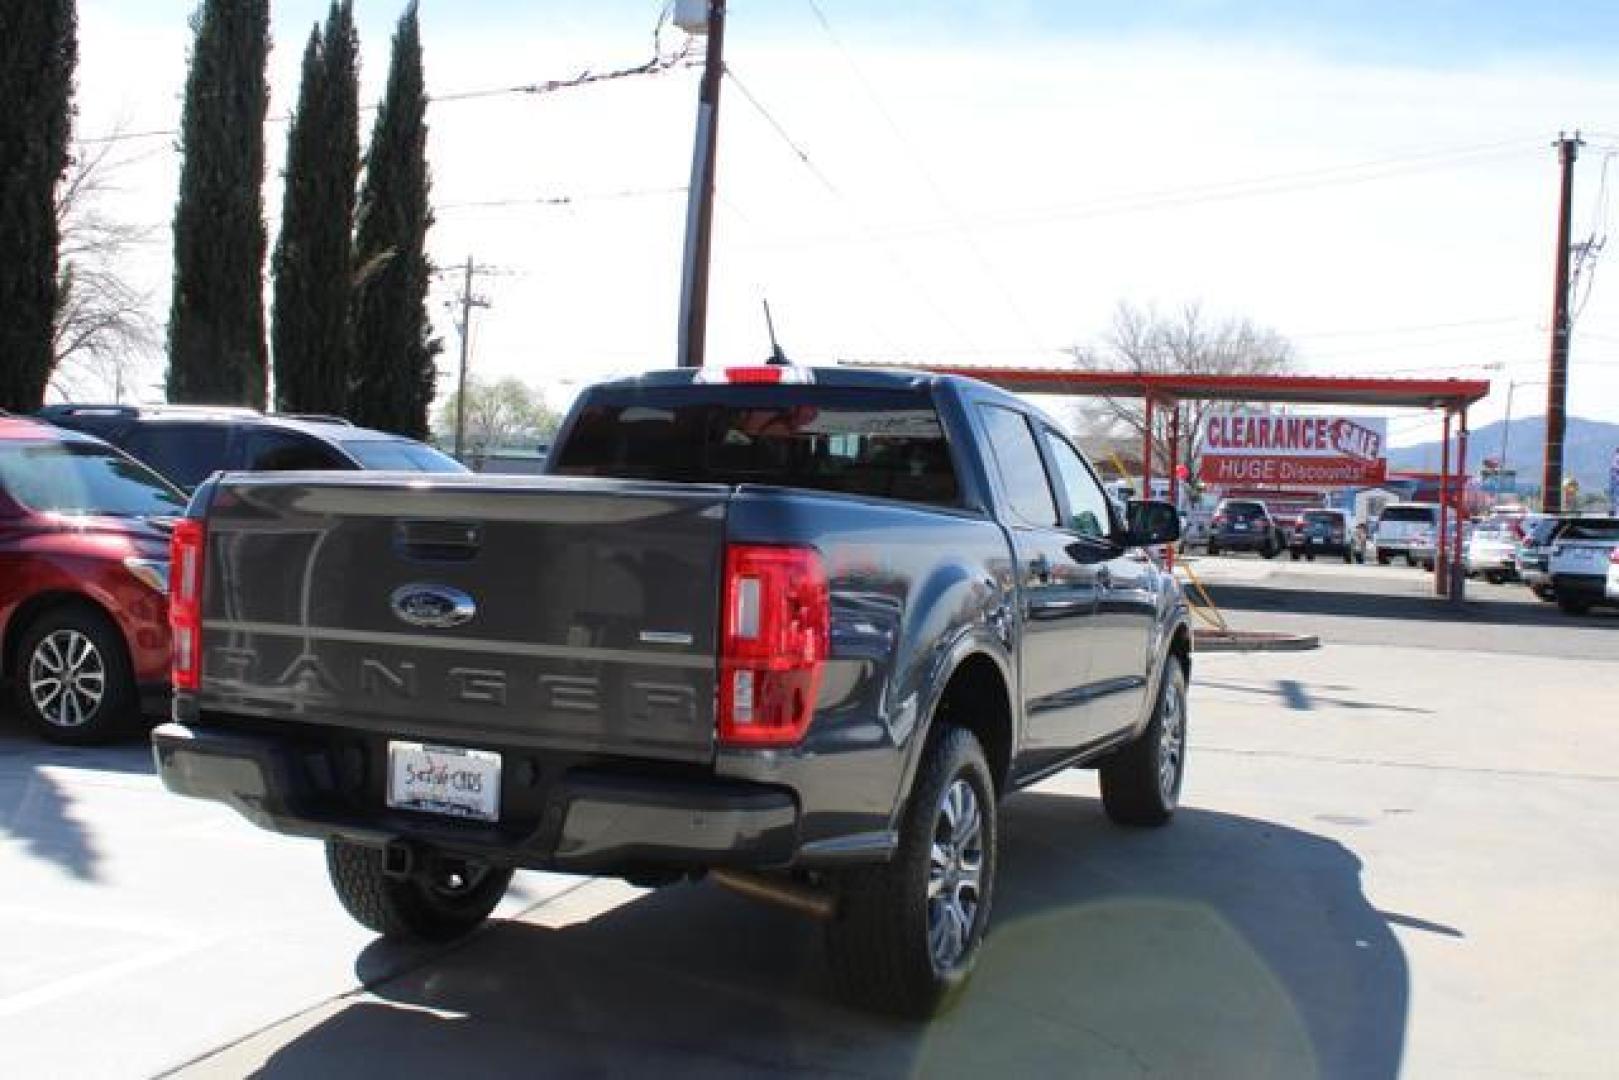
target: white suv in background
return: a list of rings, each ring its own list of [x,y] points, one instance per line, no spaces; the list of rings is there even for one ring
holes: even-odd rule
[[[1554,540],[1550,555],[1549,570],[1557,603],[1568,614],[1584,614],[1593,606],[1613,602],[1609,589],[1614,558],[1619,550],[1619,517],[1576,517],[1567,521]]]
[[[1377,563],[1387,565],[1395,556],[1403,556],[1408,565],[1423,564],[1430,567],[1436,558],[1436,538],[1439,530],[1440,508],[1437,503],[1391,503],[1384,507],[1373,529],[1371,540]]]

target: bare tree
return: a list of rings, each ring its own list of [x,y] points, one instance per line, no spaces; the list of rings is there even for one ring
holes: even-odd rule
[[[160,338],[150,307],[151,295],[138,290],[123,276],[123,262],[151,233],[153,229],[114,218],[105,209],[106,198],[116,189],[113,182],[120,163],[110,156],[117,142],[107,141],[92,147],[79,146],[57,195],[56,214],[61,237],[58,304],[53,327],[54,369],[50,386],[68,397],[111,390],[117,400],[132,390],[142,365],[158,354]]]
[[[1176,316],[1164,316],[1154,306],[1139,307],[1124,301],[1115,311],[1113,325],[1101,348],[1074,347],[1068,350],[1077,368],[1159,375],[1216,374],[1280,374],[1292,370],[1296,362],[1292,344],[1274,330],[1256,325],[1246,318],[1209,319],[1198,304],[1188,304]],[[1144,401],[1104,397],[1080,405],[1074,420],[1082,436],[1141,439],[1148,429]],[[1196,476],[1206,421],[1214,410],[1228,405],[1203,401],[1182,402],[1179,460]],[[1153,419],[1156,451],[1153,471],[1165,476],[1170,464],[1171,409],[1156,408]]]
[[[546,405],[542,396],[516,378],[506,378],[494,383],[468,382],[465,417],[465,455],[471,461],[480,461],[498,449],[529,444],[536,447],[554,435],[561,418]],[[452,392],[439,408],[437,427],[442,441],[449,442],[455,429],[458,396]]]

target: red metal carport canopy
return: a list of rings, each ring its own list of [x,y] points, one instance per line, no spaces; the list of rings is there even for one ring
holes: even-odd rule
[[[1465,475],[1468,431],[1467,409],[1490,394],[1489,380],[1236,374],[1152,374],[1127,371],[903,364],[882,366],[975,378],[1016,393],[1144,398],[1146,405],[1146,430],[1143,449],[1143,485],[1150,493],[1154,440],[1152,419],[1155,405],[1173,407],[1186,400],[1444,409],[1444,447],[1441,486],[1441,540],[1435,560],[1436,589],[1460,599],[1465,576],[1448,574],[1447,565],[1459,565],[1461,553],[1461,504],[1466,485],[1454,483],[1451,473],[1452,420],[1457,420],[1457,464]],[[1172,415],[1170,483],[1173,492],[1177,486],[1179,408]]]

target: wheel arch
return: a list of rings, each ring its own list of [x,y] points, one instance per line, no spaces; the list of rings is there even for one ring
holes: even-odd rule
[[[1016,714],[1013,705],[1013,680],[1003,657],[969,639],[959,645],[931,708],[926,725],[915,734],[907,766],[905,784],[895,813],[901,812],[915,781],[916,771],[929,738],[941,723],[956,724],[974,733],[984,751],[998,795],[1006,795],[1017,742]]]
[[[29,630],[39,619],[56,610],[76,607],[90,611],[107,622],[116,632],[116,639],[127,661],[131,659],[128,645],[121,623],[107,606],[88,594],[66,589],[53,589],[33,595],[16,607],[7,622],[0,645],[0,677],[9,678],[14,677],[22,643]]]

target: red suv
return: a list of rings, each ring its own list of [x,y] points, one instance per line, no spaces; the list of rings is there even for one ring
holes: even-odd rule
[[[167,620],[168,541],[172,520],[184,513],[187,497],[148,468],[96,438],[41,423],[0,415],[0,677],[11,682],[21,719],[45,737],[63,743],[89,743],[113,736],[146,712],[161,712],[167,695],[170,638]]]

